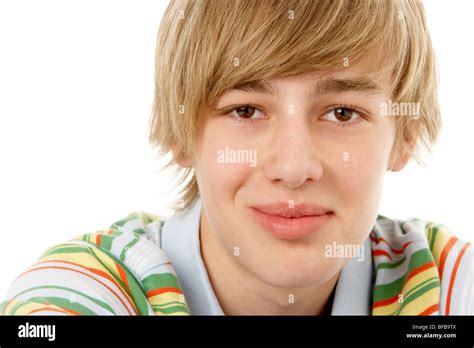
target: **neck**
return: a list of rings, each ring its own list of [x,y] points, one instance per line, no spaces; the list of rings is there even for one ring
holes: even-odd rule
[[[223,311],[227,315],[320,315],[330,313],[332,305],[332,296],[339,273],[323,284],[307,287],[299,287],[291,288],[274,286],[263,281],[244,269],[222,246],[215,236],[204,214],[202,214],[200,228],[201,254],[214,291]]]

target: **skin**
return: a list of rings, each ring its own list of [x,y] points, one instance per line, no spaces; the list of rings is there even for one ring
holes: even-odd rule
[[[364,77],[364,70],[353,67],[326,75],[313,73],[270,80],[281,92],[278,96],[233,89],[223,94],[214,107],[218,111],[233,105],[255,105],[257,109],[246,109],[245,117],[250,117],[255,121],[237,122],[238,111],[221,112],[215,111],[209,113],[197,146],[196,160],[181,159],[177,162],[183,166],[194,166],[203,205],[200,229],[201,251],[213,288],[225,314],[318,315],[330,310],[330,299],[341,271],[349,257],[333,258],[325,257],[325,245],[340,244],[361,244],[368,236],[377,217],[385,172],[402,170],[409,158],[405,153],[393,162],[392,154],[395,137],[394,118],[380,116],[380,103],[389,100],[387,77],[377,80],[380,89],[376,91],[356,91],[332,92],[310,97],[305,94],[315,82],[329,76],[339,79]],[[304,202],[315,204],[333,210],[333,218],[311,235],[295,240],[279,239],[260,226],[253,218],[249,210],[252,205],[291,201],[297,204]],[[227,147],[231,149],[256,149],[257,164],[254,168],[247,163],[219,163],[216,154]],[[341,121],[330,107],[341,104],[358,107],[347,123],[353,122],[350,126],[340,127]],[[288,112],[292,104],[294,113]]]

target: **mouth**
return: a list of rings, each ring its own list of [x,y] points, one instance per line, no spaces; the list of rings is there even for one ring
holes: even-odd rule
[[[331,210],[311,204],[302,204],[291,206],[287,203],[277,203],[275,204],[255,206],[250,208],[251,214],[258,224],[274,236],[280,239],[292,240],[304,238],[316,232],[332,218],[334,214]]]

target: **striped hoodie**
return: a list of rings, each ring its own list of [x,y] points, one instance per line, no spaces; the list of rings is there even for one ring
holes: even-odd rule
[[[65,243],[53,246],[45,251],[34,264],[23,272],[13,281],[4,302],[0,303],[0,313],[4,315],[164,315],[223,314],[211,287],[200,256],[196,255],[191,262],[179,255],[190,254],[178,239],[171,240],[167,249],[181,276],[180,281],[176,272],[162,246],[165,227],[167,219],[139,210],[114,223],[108,228],[76,237]],[[403,221],[392,219],[379,215],[365,243],[370,248],[365,266],[353,267],[356,263],[349,263],[342,271],[337,285],[332,314],[387,315],[435,315],[474,314],[474,258],[471,244],[458,239],[445,226],[414,218]],[[198,199],[185,215],[190,215],[182,219],[171,217],[177,229],[194,229],[194,237],[198,236],[199,216],[202,202]],[[358,291],[362,303],[363,310],[350,312],[343,296],[344,291],[349,299]],[[195,253],[199,254],[199,245],[193,241]],[[195,270],[188,267],[199,263]],[[191,219],[192,225],[184,224]]]

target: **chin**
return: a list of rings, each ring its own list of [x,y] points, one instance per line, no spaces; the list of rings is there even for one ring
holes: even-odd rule
[[[317,260],[307,258],[306,262],[291,260],[284,258],[272,256],[273,262],[271,260],[268,265],[259,264],[253,272],[258,278],[267,283],[274,286],[292,288],[297,287],[318,286],[328,281],[342,268],[343,260],[329,259],[324,258]]]

